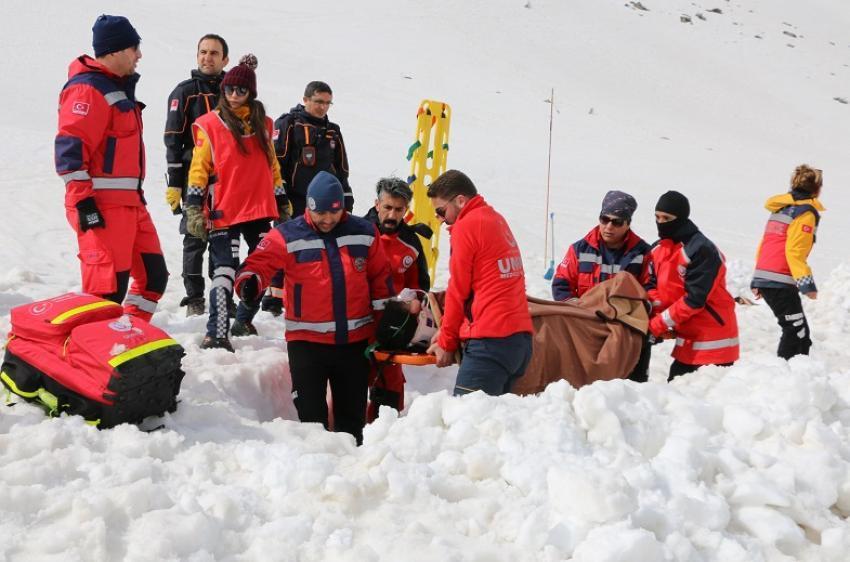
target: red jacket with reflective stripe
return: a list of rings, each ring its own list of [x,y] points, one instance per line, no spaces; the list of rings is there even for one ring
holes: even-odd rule
[[[629,229],[618,263],[606,263],[601,248],[603,244],[598,226],[592,229],[584,238],[571,245],[562,261],[558,266],[552,282],[553,299],[561,301],[574,297],[579,297],[596,285],[612,277],[620,271],[626,271],[632,274],[642,285],[646,285],[649,277],[648,269],[650,246],[641,238]]]
[[[217,110],[201,116],[192,125],[193,137],[197,140],[197,130],[201,129],[212,146],[213,166],[217,179],[216,183],[208,186],[209,215],[214,229],[222,228],[259,219],[270,219],[278,215],[274,192],[274,179],[272,167],[265,152],[254,135],[242,136],[247,153],[241,152],[233,135],[224,123]],[[272,120],[266,116],[265,123],[269,139],[272,128]]]
[[[653,305],[650,327],[654,334],[659,335],[658,327],[671,329],[678,338],[672,356],[681,362],[692,365],[731,363],[739,358],[738,331],[734,300],[726,289],[724,260],[718,249],[701,232],[697,231],[684,244],[667,239],[661,239],[653,249],[651,254],[649,295]]]
[[[274,273],[282,269],[285,274],[285,313],[287,341],[303,340],[327,344],[345,344],[372,338],[374,331],[373,310],[381,310],[385,300],[394,294],[388,264],[375,226],[364,219],[345,214],[342,221],[329,233],[317,232],[306,214],[273,228],[240,266],[236,276],[235,290],[238,295],[243,283],[254,274],[258,277],[261,291],[268,286]]]
[[[451,240],[450,275],[445,301],[445,307],[440,330],[439,345],[445,350],[451,352],[457,349],[461,340],[506,337],[520,332],[534,333],[526,299],[524,271],[519,247],[505,219],[483,200],[482,196],[478,195],[469,200],[450,229]]]
[[[122,78],[113,74],[97,61],[83,54],[69,65],[69,79],[59,96],[58,132],[55,138],[55,164],[57,173],[66,181],[65,206],[71,207],[84,198],[94,196],[98,205],[144,205],[141,186],[145,175],[145,154],[141,111],[144,105],[135,100],[135,85],[139,78],[138,74]]]

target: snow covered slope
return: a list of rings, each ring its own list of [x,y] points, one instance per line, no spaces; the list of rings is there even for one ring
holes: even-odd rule
[[[130,426],[99,433],[76,419],[46,420],[38,409],[21,403],[0,414],[0,560],[628,560],[844,560],[850,546],[850,351],[850,268],[847,264],[850,104],[850,9],[843,0],[641,1],[573,0],[475,0],[425,3],[413,0],[305,3],[257,1],[241,7],[219,0],[149,1],[125,7],[143,39],[139,98],[146,102],[147,195],[173,277],[154,321],[187,347],[182,403],[163,430],[147,435]],[[454,108],[449,166],[464,170],[511,223],[523,250],[530,293],[545,297],[543,228],[550,87],[556,88],[551,207],[556,214],[556,256],[594,224],[604,192],[617,187],[638,197],[635,231],[653,239],[652,209],[659,194],[675,188],[691,197],[694,220],[729,256],[732,292],[744,291],[764,220],[763,199],[785,190],[792,167],[804,161],[824,169],[826,212],[811,261],[821,290],[819,301],[805,303],[816,340],[811,357],[784,362],[773,357],[779,330],[766,306],[740,308],[742,360],[730,369],[710,368],[667,386],[668,347],[655,348],[648,385],[617,381],[574,390],[560,383],[536,398],[447,397],[454,370],[415,369],[408,373],[408,410],[400,418],[388,410],[367,431],[362,449],[349,438],[295,422],[281,322],[261,314],[257,323],[263,337],[237,339],[237,354],[198,350],[206,319],[183,317],[178,224],[162,200],[165,165],[161,136],[168,92],[193,68],[195,42],[205,32],[221,33],[230,43],[232,60],[249,51],[259,56],[259,95],[273,116],[295,105],[309,80],[327,80],[336,92],[331,117],[341,124],[350,153],[357,211],[365,213],[380,175],[406,175],[415,109],[422,98],[443,99]],[[97,14],[119,10],[107,2],[46,3],[8,0],[0,7],[3,44],[0,133],[0,331],[7,332],[11,307],[80,287],[75,243],[62,208],[63,189],[51,163],[56,101],[71,58],[90,49],[91,26]]]

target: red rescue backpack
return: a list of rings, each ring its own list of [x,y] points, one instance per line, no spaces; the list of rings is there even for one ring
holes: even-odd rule
[[[43,406],[49,415],[57,416],[63,413],[82,416],[90,423],[100,428],[108,428],[123,423],[138,423],[147,417],[174,411],[182,377],[181,362],[184,349],[163,331],[140,319],[124,315],[122,305],[87,294],[69,293],[54,298],[16,307],[11,312],[12,325],[0,374],[0,380],[12,393]]]

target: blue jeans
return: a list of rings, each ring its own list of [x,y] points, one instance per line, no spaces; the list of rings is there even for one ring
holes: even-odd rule
[[[532,348],[532,334],[522,332],[501,338],[490,338],[472,339],[467,342],[455,384],[454,395],[458,396],[480,390],[490,395],[498,396],[509,392],[515,381],[523,375],[531,358]]]

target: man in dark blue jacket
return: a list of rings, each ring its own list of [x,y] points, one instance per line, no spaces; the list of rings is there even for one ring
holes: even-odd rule
[[[273,137],[275,149],[292,208],[292,217],[295,218],[305,213],[307,188],[314,177],[321,171],[329,172],[337,178],[342,185],[345,196],[345,210],[351,212],[353,208],[353,194],[348,182],[349,168],[347,155],[339,126],[329,120],[327,115],[333,102],[333,93],[327,82],[313,81],[306,85],[302,104],[298,104],[275,121]],[[269,294],[263,299],[262,308],[277,316],[282,312],[282,279],[279,274],[272,281]]]
[[[169,96],[167,117],[164,136],[168,169],[167,175],[168,187],[166,191],[166,200],[175,214],[182,214],[182,201],[185,197],[188,173],[194,145],[191,129],[195,120],[215,108],[218,102],[221,81],[224,75],[223,69],[228,62],[228,45],[222,37],[214,34],[206,34],[199,40],[197,51],[198,68],[191,71],[191,77],[179,83]],[[183,277],[186,296],[179,305],[187,307],[187,316],[201,315],[206,311],[203,269],[204,254],[207,245],[206,241],[188,234],[185,215],[181,218],[179,230],[183,237]]]

